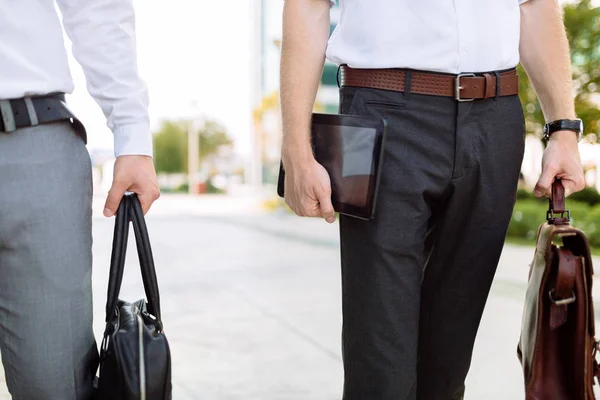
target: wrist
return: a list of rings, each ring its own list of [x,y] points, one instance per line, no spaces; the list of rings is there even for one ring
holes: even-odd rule
[[[571,143],[577,145],[579,141],[578,133],[573,131],[566,130],[557,131],[552,133],[549,138],[547,142],[552,142]]]
[[[311,145],[300,145],[284,144],[282,148],[282,161],[284,165],[284,168],[292,168],[296,166],[300,166],[308,164],[314,161],[314,155],[310,146]]]

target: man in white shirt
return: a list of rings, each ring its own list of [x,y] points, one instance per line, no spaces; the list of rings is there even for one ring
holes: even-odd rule
[[[583,128],[575,116],[568,45],[557,0],[466,0],[462,1],[340,0],[341,21],[329,39],[329,2],[325,0],[285,0],[281,72],[281,92],[283,127],[283,163],[286,170],[286,201],[298,214],[334,221],[330,181],[325,169],[314,160],[310,140],[311,114],[325,56],[341,65],[340,113],[386,118],[389,127],[376,216],[371,222],[340,216],[343,301],[344,400],[463,400],[473,345],[512,213],[523,154],[525,129],[515,67],[521,60],[536,89],[548,124],[549,139],[543,160],[543,171],[535,190],[537,196],[548,194],[555,176],[562,178],[567,194],[583,189],[584,183],[577,142]]]
[[[0,186],[0,324],[0,347],[8,388],[15,400],[89,400],[92,395],[92,381],[97,367],[98,357],[92,329],[91,254],[91,207],[92,191],[91,164],[85,145],[85,129],[66,107],[63,95],[73,90],[60,20],[53,0],[0,0]],[[137,192],[146,212],[159,194],[152,156],[152,142],[147,109],[149,96],[137,70],[134,13],[132,0],[58,0],[64,27],[73,44],[74,55],[84,69],[90,93],[100,105],[114,134],[115,152],[114,182],[107,199],[104,214],[108,217],[114,214],[125,191]]]

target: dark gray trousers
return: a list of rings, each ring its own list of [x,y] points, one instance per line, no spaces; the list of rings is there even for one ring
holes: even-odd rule
[[[475,338],[502,248],[513,208],[524,148],[524,121],[522,108],[517,96],[461,103],[449,98],[347,87],[341,89],[340,113],[384,117],[388,122],[389,128],[376,217],[373,221],[364,221],[344,216],[340,218],[343,297],[343,352],[345,376],[344,400],[455,400],[463,398]]]

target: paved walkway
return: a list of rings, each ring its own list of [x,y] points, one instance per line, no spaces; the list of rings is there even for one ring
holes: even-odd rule
[[[320,221],[293,217],[284,213],[266,214],[256,212],[257,201],[215,197],[194,200],[184,196],[164,196],[147,218],[158,270],[166,331],[172,347],[174,400],[339,400],[342,380],[340,345],[340,285],[337,228]],[[467,383],[468,391],[467,400],[523,400],[521,371],[515,353],[520,327],[522,303],[532,249],[507,245],[503,254],[497,278],[484,315]],[[113,221],[99,217],[102,199],[95,202],[94,246],[95,332],[101,334]],[[121,297],[132,300],[140,298],[142,291],[132,245]],[[0,399],[9,399],[4,384],[0,381]]]

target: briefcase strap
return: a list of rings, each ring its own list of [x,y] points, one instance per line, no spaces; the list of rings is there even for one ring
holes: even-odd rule
[[[549,201],[549,209],[547,213],[547,220],[549,224],[560,225],[568,225],[570,222],[570,210],[566,209],[565,202],[565,191],[561,180],[557,178],[552,185],[552,192]]]
[[[555,286],[549,290],[548,295],[551,303],[550,310],[550,325],[551,329],[555,329],[566,323],[568,315],[568,306],[576,301],[575,286],[577,270],[581,268],[581,264],[571,251],[564,247],[560,247],[555,253],[558,258],[555,262],[557,262],[557,272]]]

